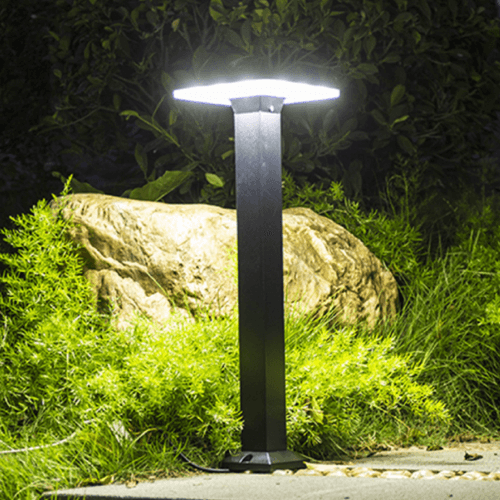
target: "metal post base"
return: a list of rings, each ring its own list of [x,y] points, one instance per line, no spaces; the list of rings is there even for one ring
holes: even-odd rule
[[[226,468],[233,472],[241,472],[245,471],[262,472],[270,473],[278,469],[288,469],[293,470],[306,468],[303,457],[296,453],[288,450],[283,451],[263,452],[250,451],[248,452],[241,452],[236,455],[224,458],[220,467]]]

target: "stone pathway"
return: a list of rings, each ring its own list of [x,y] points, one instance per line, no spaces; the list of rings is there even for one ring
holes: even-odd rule
[[[280,476],[288,475],[299,476],[325,476],[406,479],[451,480],[500,481],[500,441],[486,442],[472,441],[468,442],[450,442],[446,447],[431,451],[422,446],[413,446],[409,448],[391,448],[387,451],[378,452],[370,457],[332,463],[306,463],[307,468],[296,471],[286,470],[277,470],[271,475]]]
[[[290,470],[278,470],[272,473],[273,476],[293,475],[296,476],[327,476],[350,477],[384,478],[391,479],[422,479],[461,480],[496,481],[500,481],[500,470],[493,472],[487,473],[475,471],[452,471],[448,470],[434,471],[425,469],[419,470],[398,470],[376,469],[365,467],[357,467],[338,465],[331,465],[306,463],[308,469],[301,469],[294,472]]]

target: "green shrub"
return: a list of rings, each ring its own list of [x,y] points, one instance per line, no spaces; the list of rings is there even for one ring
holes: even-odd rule
[[[461,428],[468,427],[475,429],[497,429],[500,416],[500,335],[498,290],[500,286],[500,243],[499,212],[493,201],[489,199],[482,207],[466,206],[469,215],[456,237],[456,244],[443,257],[428,262],[421,277],[413,279],[409,288],[407,306],[401,315],[401,331],[397,346],[398,351],[402,353],[413,352],[416,362],[425,362],[425,368],[418,380],[432,383],[437,395],[449,408],[456,426]]]
[[[359,204],[345,198],[340,184],[332,182],[328,189],[307,185],[300,191],[290,177],[285,174],[283,194],[284,206],[305,206],[343,226],[365,243],[369,249],[387,265],[398,281],[400,294],[403,298],[403,306],[395,323],[375,331],[384,336],[395,337],[397,352],[412,359],[423,367],[417,376],[416,381],[434,386],[436,396],[449,408],[455,430],[471,427],[475,429],[494,428],[499,417],[500,389],[500,360],[498,356],[500,349],[500,266],[498,257],[500,253],[500,212],[497,199],[481,200],[476,196],[465,195],[461,204],[454,208],[457,229],[450,238],[456,243],[448,250],[437,251],[433,254],[424,251],[423,242],[415,222],[418,217],[418,200],[403,170],[391,183],[385,197],[391,213],[385,214],[372,210],[368,215],[360,209]]]
[[[91,289],[82,274],[83,263],[78,257],[76,247],[64,236],[69,224],[52,212],[46,201],[42,200],[33,208],[31,213],[19,216],[13,220],[18,229],[2,230],[5,241],[17,250],[14,254],[0,254],[0,261],[8,267],[0,278],[2,289],[0,297],[0,414],[3,422],[12,429],[49,414],[61,420],[82,403],[74,392],[73,380],[92,367],[105,322],[95,311]]]
[[[0,405],[3,423],[11,430],[31,424],[47,429],[67,419],[66,427],[90,417],[106,423],[118,418],[136,436],[147,429],[157,429],[152,435],[167,435],[176,442],[185,443],[194,454],[199,449],[218,459],[227,450],[237,448],[242,423],[239,415],[237,330],[235,318],[187,323],[158,325],[139,317],[134,327],[125,331],[112,329],[109,318],[98,315],[89,286],[82,275],[82,265],[75,247],[64,235],[70,224],[52,213],[45,202],[40,202],[30,214],[15,219],[19,230],[5,232],[7,241],[18,248],[18,254],[1,257],[10,267],[1,279],[6,288],[2,298],[3,342],[0,353],[0,375],[2,383]],[[419,369],[408,367],[406,359],[391,354],[391,341],[356,335],[354,331],[335,327],[331,329],[304,319],[287,323],[288,350],[289,432],[291,445],[312,454],[331,455],[340,447],[364,440],[360,417],[364,408],[373,408],[385,419],[401,411],[417,416],[422,413],[438,419],[446,419],[446,412],[440,404],[431,402],[429,389],[415,384],[414,379]]]
[[[107,344],[110,360],[93,374],[89,374],[82,389],[86,394],[83,399],[91,401],[95,407],[106,408],[126,422],[130,429],[138,433],[149,428],[155,428],[158,436],[166,434],[176,442],[188,442],[190,450],[197,447],[220,456],[226,450],[237,447],[241,423],[238,411],[239,403],[237,333],[231,320],[217,321],[180,326],[168,325],[159,326],[144,318],[138,318],[135,326],[126,331],[115,331]]]
[[[129,330],[114,330],[109,315],[99,315],[76,248],[64,235],[70,226],[42,201],[28,214],[14,219],[17,229],[1,232],[17,253],[0,255],[7,269],[0,279],[0,438],[2,449],[54,442],[77,431],[72,440],[61,447],[0,459],[0,491],[8,496],[24,487],[30,500],[56,476],[62,478],[60,485],[71,486],[77,481],[103,481],[140,471],[180,467],[172,443],[197,462],[216,465],[226,451],[239,449],[242,423],[239,407],[237,315],[224,319],[199,318],[195,323],[171,322],[159,325],[140,316]],[[298,193],[285,177],[284,199],[288,205],[308,206],[333,219],[362,239],[395,273],[405,277],[406,302],[393,324],[381,324],[371,331],[339,324],[332,313],[317,319],[286,317],[287,432],[290,448],[311,457],[327,459],[347,450],[384,442],[429,443],[465,429],[490,432],[498,428],[500,393],[500,283],[498,209],[493,201],[466,207],[469,214],[445,258],[422,259],[420,237],[404,211],[390,217],[373,211],[366,216],[357,204],[345,199],[339,184],[332,183],[327,191],[309,187]],[[116,425],[123,426],[130,436],[123,441],[116,435]],[[25,487],[38,469],[45,478]]]
[[[385,338],[366,330],[338,325],[333,328],[327,326],[331,319],[326,316],[316,324],[299,322],[289,323],[287,334],[287,358],[288,436],[292,448],[313,457],[326,459],[348,447],[358,447],[368,442],[370,434],[375,441],[382,440],[387,427],[392,427],[392,439],[402,439],[412,425],[419,425],[424,429],[439,423],[445,431],[449,420],[448,412],[442,403],[432,398],[433,391],[430,386],[422,385],[416,382],[424,364],[411,365],[408,355],[397,355],[394,351],[394,342],[392,338]]]
[[[128,332],[117,332],[107,345],[115,360],[87,379],[85,399],[102,408],[111,408],[135,432],[155,427],[158,436],[168,435],[177,442],[184,442],[192,454],[197,453],[196,448],[208,452],[212,459],[221,460],[225,451],[239,449],[239,436],[242,425],[239,406],[237,322],[232,319],[216,320],[173,328],[161,328],[143,317]],[[366,439],[366,426],[372,427],[365,417],[368,409],[372,419],[376,417],[383,421],[410,418],[428,423],[437,421],[446,426],[447,412],[442,404],[433,400],[431,387],[418,385],[415,380],[421,370],[418,366],[410,367],[407,357],[394,355],[392,341],[340,327],[331,330],[323,324],[315,325],[296,318],[287,322],[287,357],[288,433],[290,446],[311,456],[331,457],[347,446],[357,446]]]
[[[420,233],[412,224],[407,214],[394,212],[389,216],[375,210],[366,213],[360,208],[359,203],[346,198],[341,184],[333,181],[327,189],[306,184],[300,191],[291,176],[285,173],[283,185],[283,208],[298,207],[307,207],[341,225],[358,238],[398,277],[402,277],[414,274],[420,267],[423,253],[421,245],[422,239]]]

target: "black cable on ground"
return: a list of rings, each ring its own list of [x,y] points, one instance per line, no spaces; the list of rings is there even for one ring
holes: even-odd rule
[[[187,458],[183,453],[178,451],[177,447],[169,440],[169,442],[172,448],[178,453],[180,458],[189,465],[194,468],[203,472],[212,473],[227,473],[231,472],[231,470],[222,468],[221,469],[204,467],[194,463]]]

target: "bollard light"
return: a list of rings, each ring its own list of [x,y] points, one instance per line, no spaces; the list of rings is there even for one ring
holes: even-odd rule
[[[240,400],[244,425],[241,437],[242,451],[223,460],[223,466],[233,471],[271,472],[276,469],[296,469],[305,467],[302,457],[287,449],[286,430],[285,373],[284,301],[283,290],[281,144],[281,112],[283,105],[337,98],[340,92],[333,88],[273,79],[247,79],[242,81],[179,89],[172,92],[175,99],[233,107],[235,123],[236,202],[237,216],[240,383]]]

